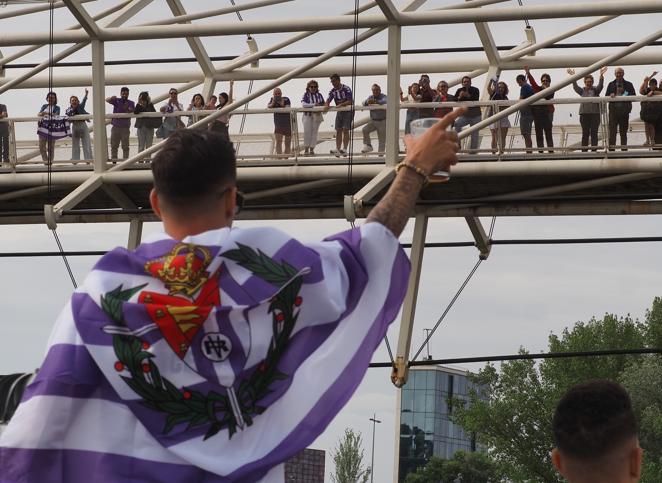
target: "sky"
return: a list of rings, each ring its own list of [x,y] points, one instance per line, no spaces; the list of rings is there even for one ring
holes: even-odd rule
[[[483,263],[429,343],[433,358],[511,354],[523,347],[532,352],[546,351],[548,335],[607,312],[642,319],[653,298],[662,294],[657,283],[662,253],[658,243],[619,244],[495,246],[489,258]],[[47,258],[0,258],[0,286],[3,314],[0,324],[0,373],[32,370],[39,366],[53,322],[73,289],[60,257]],[[370,369],[355,396],[311,447],[327,450],[327,476],[332,469],[331,452],[347,426],[363,432],[366,464],[369,460],[373,413],[382,423],[376,426],[375,481],[391,481],[393,474],[396,390],[390,383],[388,369]],[[506,239],[658,236],[661,216],[638,216],[497,218],[493,239]],[[424,329],[432,327],[477,260],[478,252],[473,248],[426,249],[412,342],[414,353],[424,340]],[[59,225],[58,232],[65,250],[104,250],[127,243],[128,224]],[[479,46],[479,39],[472,25],[404,28],[401,48]],[[614,40],[613,31],[619,29],[618,40],[635,41],[659,28],[661,14],[620,18],[569,40],[577,43]],[[56,251],[54,238],[45,226],[0,226],[2,252]],[[109,43],[105,53],[108,60],[191,55],[184,41],[178,40]],[[250,20],[345,12],[353,9],[354,1],[339,0],[323,7],[311,0],[298,0],[275,7],[243,12],[243,19]],[[298,220],[294,221],[236,222],[239,227],[266,225],[278,227],[303,240],[316,240],[349,227],[345,220]],[[8,105],[11,116],[34,116],[41,105],[46,90],[12,90],[0,96],[0,102]],[[471,234],[463,219],[432,219],[428,229],[428,242],[471,241]],[[320,32],[304,42],[287,48],[285,52],[322,51],[353,36],[348,32]],[[243,36],[203,39],[210,55],[231,55],[247,51]],[[489,24],[498,45],[514,45],[524,41],[524,22]],[[540,41],[591,19],[531,20]],[[169,16],[165,2],[156,0],[129,24],[135,24]],[[70,257],[70,264],[79,283],[95,262],[95,257]],[[24,25],[48,25],[46,15],[33,15],[31,24],[0,19],[0,28],[10,31],[25,31]],[[384,76],[356,79],[356,98],[366,97],[373,82],[387,83]],[[297,104],[307,79],[296,79],[282,86],[284,92]],[[625,75],[636,85],[656,66],[628,66]],[[108,72],[121,72],[131,69],[191,69],[192,65],[110,67]],[[230,4],[226,2],[183,1],[189,12]],[[386,36],[381,33],[360,46],[360,50],[386,49]],[[559,111],[556,123],[576,122],[576,105]],[[255,35],[259,46],[269,46],[290,34]],[[76,21],[62,8],[55,16],[58,28],[66,28]],[[167,90],[170,85],[128,86],[136,93],[146,88],[154,95]],[[268,126],[268,117],[247,123],[247,129],[257,132]],[[397,318],[387,333],[392,346],[396,346],[399,323]],[[85,4],[93,14],[110,6],[106,0]],[[20,62],[44,61],[45,48],[28,56]],[[389,360],[383,344],[372,357],[377,363]],[[430,73],[433,82],[454,77],[457,72]],[[81,92],[81,88],[59,89],[60,100]],[[90,60],[90,49],[84,49],[69,60]],[[430,0],[423,8],[437,8],[452,2]],[[269,95],[253,100],[251,107],[266,106]],[[160,230],[158,223],[145,224],[144,235]],[[483,57],[479,54],[444,54],[443,60],[467,56]],[[561,69],[549,69],[553,81],[566,75]],[[414,74],[401,77],[403,87],[419,78]],[[248,89],[246,82],[235,85],[237,98]],[[501,77],[514,86],[515,72],[505,72]],[[413,225],[411,221],[401,240],[410,242]],[[18,139],[29,139],[32,131],[27,125]],[[280,65],[290,61],[261,61],[261,66]],[[107,86],[104,96],[119,92],[119,86]],[[472,363],[461,368],[477,371],[482,365]],[[556,97],[574,96],[567,88]],[[323,129],[331,127],[332,116],[327,116]],[[525,5],[544,4],[548,2],[526,0]],[[17,70],[7,69],[7,78],[17,74]],[[4,56],[16,48],[2,48]],[[57,68],[55,74],[74,72]],[[482,89],[483,78],[473,82]],[[485,218],[482,225],[489,227],[491,219]],[[194,92],[181,97],[186,103]],[[518,2],[508,1],[502,5],[515,6]],[[329,61],[347,63],[347,58]],[[222,83],[215,91],[228,89]],[[613,49],[600,50],[607,56]]]

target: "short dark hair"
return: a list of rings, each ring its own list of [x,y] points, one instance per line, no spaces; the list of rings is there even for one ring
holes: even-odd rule
[[[551,76],[547,73],[543,73],[541,77],[541,81],[543,81],[546,77],[550,82],[551,84]]]
[[[605,380],[592,380],[574,386],[568,390],[560,400],[554,413],[552,427],[557,448],[563,455],[573,459],[588,462],[598,460],[633,437],[637,437],[637,426],[629,395],[621,385],[613,381]]]
[[[195,204],[197,200],[202,200],[217,191],[223,186],[234,185],[236,178],[236,162],[235,153],[232,143],[220,134],[210,131],[182,129],[174,132],[168,137],[162,148],[155,156],[152,163],[152,171],[154,179],[154,186],[157,194],[168,202]]]
[[[516,81],[521,81],[526,82],[526,76],[522,74],[516,76]]]
[[[334,79],[336,80],[340,80],[340,76],[336,73],[335,73],[330,76],[331,81],[332,80]]]
[[[469,79],[471,82],[471,77],[467,75],[466,75],[462,77],[461,81],[462,81],[463,83],[464,79]]]
[[[129,92],[129,88],[125,86],[123,87],[121,87],[120,92],[125,92],[123,91]]]

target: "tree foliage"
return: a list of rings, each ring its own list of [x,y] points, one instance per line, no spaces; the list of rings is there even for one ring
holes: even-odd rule
[[[346,428],[344,435],[339,441],[337,446],[332,453],[332,457],[335,464],[335,472],[331,474],[331,480],[335,483],[367,483],[372,468],[364,468],[363,462],[364,452],[362,446],[362,438],[361,433],[355,433],[352,429]]]
[[[539,363],[529,360],[503,362],[499,371],[490,363],[471,379],[481,385],[488,398],[475,393],[470,394],[469,403],[464,407],[461,400],[456,400],[453,420],[467,431],[476,432],[480,440],[490,448],[490,454],[502,465],[506,479],[515,482],[541,482],[558,483],[562,481],[551,464],[550,453],[553,446],[551,423],[554,410],[561,395],[572,385],[594,378],[620,380],[631,393],[635,411],[641,424],[641,444],[645,451],[645,464],[642,482],[662,482],[662,367],[658,356],[620,356],[547,359]],[[567,352],[652,347],[662,347],[662,299],[656,298],[642,323],[631,318],[605,314],[602,318],[576,323],[572,329],[566,329],[559,335],[549,334],[549,352]]]
[[[444,460],[433,456],[424,467],[419,467],[416,472],[409,474],[404,483],[494,483],[502,481],[502,472],[498,465],[487,455],[482,453],[469,453],[462,451],[457,451],[451,460]]]

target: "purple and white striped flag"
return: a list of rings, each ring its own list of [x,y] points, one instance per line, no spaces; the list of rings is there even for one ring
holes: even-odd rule
[[[364,375],[372,355],[399,310],[405,294],[409,271],[408,259],[389,230],[377,223],[370,223],[315,244],[304,245],[274,229],[218,229],[179,241],[160,234],[132,252],[118,248],[103,257],[73,296],[56,323],[45,360],[34,382],[27,388],[21,404],[0,439],[0,482],[124,482],[128,481],[213,482],[283,481],[282,463],[314,441],[351,397]]]

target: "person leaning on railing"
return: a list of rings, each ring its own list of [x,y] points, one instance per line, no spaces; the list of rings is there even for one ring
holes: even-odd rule
[[[597,146],[598,142],[598,131],[600,124],[600,107],[599,103],[586,102],[581,104],[579,110],[580,122],[582,130],[582,138],[581,145],[584,147],[588,146],[589,138],[590,137],[591,146]],[[603,66],[600,70],[600,79],[598,85],[594,87],[594,79],[592,75],[588,75],[584,77],[584,87],[580,88],[576,81],[573,81],[573,87],[576,93],[583,97],[598,97],[602,90],[604,82],[604,75],[608,68]],[[566,72],[570,75],[574,75],[576,70],[568,68]],[[588,149],[581,149],[585,152]]]

